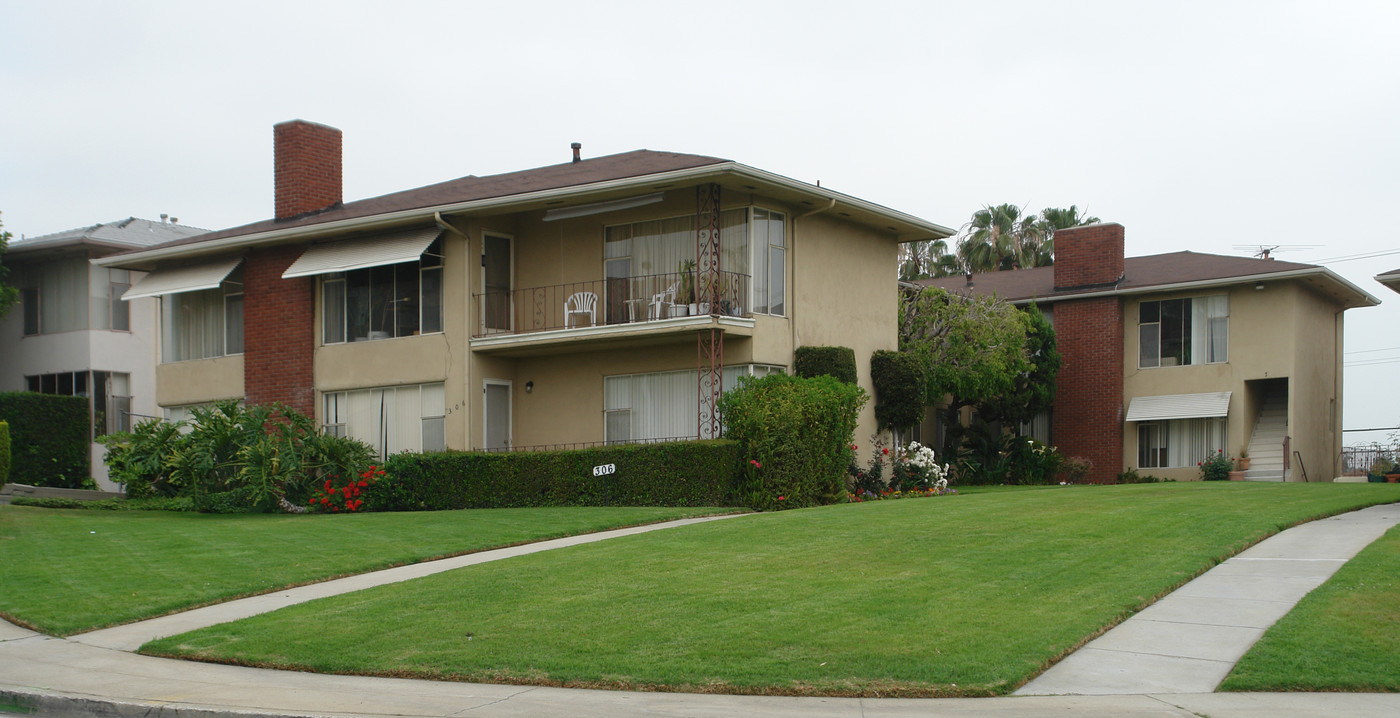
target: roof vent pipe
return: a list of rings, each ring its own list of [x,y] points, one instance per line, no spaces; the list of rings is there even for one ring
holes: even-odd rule
[[[577,142],[571,143],[571,148],[573,152],[573,162],[577,163],[581,161],[581,143]]]

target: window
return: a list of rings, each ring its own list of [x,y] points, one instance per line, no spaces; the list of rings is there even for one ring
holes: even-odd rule
[[[785,315],[785,219],[783,213],[754,208],[752,220],[754,313]]]
[[[675,304],[683,306],[693,302],[694,280],[685,276],[696,260],[696,216],[688,216],[611,226],[605,229],[605,274],[608,279],[605,315],[609,323],[630,321],[627,299],[645,299],[675,287]],[[785,314],[785,214],[752,206],[722,211],[720,248],[721,294],[727,306],[719,311],[733,314],[756,313]]]
[[[109,277],[107,299],[107,303],[110,308],[110,329],[117,331],[130,331],[130,313],[128,303],[122,300],[122,296],[131,287],[129,270],[112,269],[107,271]]]
[[[1228,295],[1216,295],[1205,297],[1140,302],[1139,317],[1140,368],[1147,368],[1223,362],[1228,361]]]
[[[1223,450],[1227,439],[1225,419],[1216,417],[1146,422],[1138,423],[1138,463],[1140,468],[1174,468],[1193,467],[1209,456]]]
[[[25,336],[31,336],[40,334],[40,312],[39,299],[40,293],[38,287],[26,287],[21,290],[21,302],[23,306],[23,331]]]
[[[325,392],[324,402],[323,431],[330,435],[355,438],[368,443],[383,457],[404,451],[445,451],[445,392],[443,383]]]
[[[612,443],[690,438],[697,437],[699,404],[698,377],[696,370],[675,371],[611,376],[605,378],[604,393],[605,441]],[[784,367],[765,365],[738,365],[722,368],[722,385],[725,390],[734,389],[743,376],[763,377],[771,373],[784,373]]]
[[[218,288],[169,294],[161,296],[163,345],[162,354],[163,363],[218,357],[243,353],[243,290],[241,269],[231,274]]]
[[[441,240],[437,238],[417,260],[326,274],[322,281],[323,344],[329,344],[408,336],[442,332],[442,256]]]

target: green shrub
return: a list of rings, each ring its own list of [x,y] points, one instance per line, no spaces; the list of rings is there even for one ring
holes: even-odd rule
[[[755,381],[741,380],[740,387],[725,394],[720,403],[726,426],[725,437],[739,441],[742,461],[753,462],[741,482],[737,498],[741,504],[762,510],[828,504],[846,498],[845,475],[852,461],[852,439],[859,412],[868,397],[860,387],[826,376],[807,378],[776,374]]]
[[[11,460],[11,450],[9,426],[6,421],[0,420],[0,485],[8,482]]]
[[[21,496],[17,496],[12,499],[13,505],[20,505],[45,508],[128,511],[140,510],[181,511],[189,512],[195,510],[191,500],[183,497],[167,497],[136,499],[120,497],[93,501],[87,501],[68,498],[50,497],[41,498]]]
[[[282,405],[240,407],[232,401],[192,409],[190,423],[142,422],[133,432],[116,434],[100,439],[108,448],[109,475],[133,497],[188,497],[199,511],[217,513],[253,511],[277,511],[306,504],[314,488],[331,475],[348,476],[363,470],[374,458],[374,451],[362,442],[317,433],[314,421]]]
[[[1163,481],[1160,478],[1149,475],[1140,475],[1134,468],[1130,467],[1116,476],[1117,483],[1124,484],[1132,484],[1157,483]]]
[[[11,441],[11,458],[10,479],[16,483],[61,488],[94,488],[90,475],[89,446],[89,414],[87,398],[42,394],[30,392],[0,393],[0,420],[8,421]]]
[[[875,395],[874,411],[879,429],[893,428],[899,430],[907,429],[923,421],[926,377],[923,365],[917,357],[910,353],[894,351],[875,351],[871,358],[871,377]]]
[[[809,378],[826,375],[848,384],[857,384],[857,367],[853,349],[846,347],[822,346],[807,346],[797,348],[794,352],[794,372],[798,377]]]
[[[361,510],[431,510],[549,506],[730,506],[739,463],[739,445],[727,440],[607,446],[571,451],[504,453],[469,452],[405,453],[392,456],[384,468],[385,473],[360,490]],[[612,465],[616,470],[595,477],[595,467]]]

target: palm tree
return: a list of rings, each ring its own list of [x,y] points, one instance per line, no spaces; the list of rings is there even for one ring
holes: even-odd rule
[[[1099,222],[1098,217],[1081,217],[1073,204],[1069,209],[1047,208],[1037,215],[1023,214],[1021,207],[1009,203],[994,206],[988,205],[974,213],[971,220],[964,226],[955,251],[958,272],[984,272],[1048,266],[1053,264],[1053,237],[1056,230]]]

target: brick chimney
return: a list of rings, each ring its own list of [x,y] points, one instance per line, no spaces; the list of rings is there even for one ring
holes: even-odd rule
[[[1100,223],[1092,225],[1056,230],[1054,237],[1055,260],[1053,265],[1055,290],[1082,289],[1113,286],[1124,276],[1124,227],[1116,223]]]
[[[342,202],[342,134],[339,129],[302,120],[293,120],[274,125],[275,219],[284,219],[311,212],[327,209]]]

